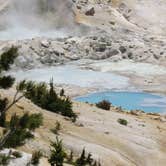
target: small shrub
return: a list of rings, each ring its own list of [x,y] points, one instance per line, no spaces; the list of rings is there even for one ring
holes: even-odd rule
[[[9,164],[11,157],[9,155],[1,154],[0,155],[0,165],[5,166],[7,166]]]
[[[51,131],[55,134],[59,134],[59,132],[61,129],[61,125],[59,121],[56,121],[55,128],[51,129]]]
[[[68,164],[72,164],[73,165],[74,164],[73,157],[74,159],[73,152],[74,151],[70,151],[69,157],[68,155],[67,158],[67,162]]]
[[[61,97],[65,95],[65,93],[64,89],[61,89],[60,91],[60,95]]]
[[[51,154],[48,160],[48,161],[52,166],[56,165],[57,166],[63,166],[64,161],[66,157],[66,153],[63,147],[62,140],[59,140],[57,136],[56,141],[57,142],[52,142],[51,147],[52,145]]]
[[[100,164],[96,162],[98,161],[96,161],[92,158],[92,154],[90,153],[89,152],[86,156],[86,152],[85,149],[83,149],[81,154],[79,158],[75,161],[75,165],[78,166],[88,166],[86,165],[93,166],[93,165],[97,166]]]
[[[123,125],[127,126],[128,122],[127,120],[123,119],[118,119],[118,122],[122,125]]]
[[[105,100],[102,101],[97,103],[96,106],[99,108],[106,110],[110,110],[111,104],[109,101]]]
[[[40,158],[43,156],[42,152],[40,151],[35,151],[32,155],[31,164],[36,165],[40,164],[39,163]]]
[[[86,158],[85,149],[83,149],[81,155],[80,156],[76,161],[76,166],[86,166],[87,163]]]
[[[17,158],[21,158],[22,156],[23,155],[19,152],[17,151],[13,151],[15,152],[11,152],[13,153],[11,154]]]

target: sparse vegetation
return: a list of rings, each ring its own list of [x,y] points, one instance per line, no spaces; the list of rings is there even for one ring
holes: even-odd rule
[[[19,152],[17,151],[13,151],[15,152],[11,152],[13,153],[11,154],[17,158],[21,158],[22,156],[23,155]]]
[[[61,89],[60,94],[61,97],[65,95],[65,93],[64,89]]]
[[[42,125],[42,119],[43,119],[41,114],[36,114],[28,115],[26,112],[22,117],[18,117],[15,113],[11,118],[9,124],[6,130],[5,131],[4,135],[0,140],[0,148],[4,148],[2,147],[9,148],[15,148],[15,147],[23,145],[27,139],[30,139],[34,137],[31,131],[34,130]]]
[[[40,113],[36,114],[32,114],[30,115],[27,113],[25,113],[20,119],[19,125],[23,128],[28,128],[30,130],[35,130],[35,129],[40,127],[42,125],[43,121],[43,115]]]
[[[95,161],[92,157],[92,155],[93,154],[89,153],[86,155],[85,149],[83,149],[81,154],[80,157],[76,160],[75,165],[76,166],[88,166],[86,165],[93,166],[94,164],[97,165],[95,166],[100,165],[100,163]]]
[[[70,151],[69,157],[68,155],[67,158],[67,163],[69,164],[73,164],[74,166],[74,160],[73,151]]]
[[[122,126],[123,125],[127,126],[128,122],[127,120],[123,119],[118,119],[118,124],[119,122]]]
[[[32,101],[35,104],[39,106],[44,109],[48,110],[52,112],[58,113],[62,115],[71,118],[73,122],[74,121],[76,120],[77,116],[73,111],[72,108],[72,103],[68,97],[63,98],[57,95],[54,88],[53,81],[50,81],[49,88],[48,88],[46,83],[36,83],[32,81],[28,81],[27,83],[24,79],[24,81],[20,82],[20,84],[18,85],[26,97]]]
[[[58,135],[60,130],[61,130],[61,125],[59,121],[56,121],[55,128],[51,129],[51,130],[53,133]]]
[[[51,154],[48,160],[51,165],[52,166],[63,166],[64,163],[73,164],[71,165],[78,166],[101,166],[100,162],[98,162],[92,158],[92,154],[90,153],[86,154],[85,148],[84,150],[83,148],[81,155],[77,158],[74,159],[73,151],[72,150],[68,156],[63,147],[62,140],[59,140],[57,136],[56,141],[57,142],[53,142],[51,145],[52,149],[51,150]]]
[[[31,164],[37,166],[39,163],[40,158],[43,156],[42,152],[40,151],[35,151],[34,153],[33,151],[31,162]]]
[[[52,142],[51,145],[52,149],[51,150],[51,154],[49,159],[48,160],[51,165],[52,166],[63,166],[63,165],[65,158],[67,155],[64,149],[62,144],[62,140],[59,140],[57,136],[56,141],[57,142]]]
[[[3,166],[7,166],[9,163],[11,158],[10,155],[0,154],[0,165]]]
[[[111,104],[109,101],[105,100],[101,101],[96,104],[97,107],[105,110],[110,110]]]

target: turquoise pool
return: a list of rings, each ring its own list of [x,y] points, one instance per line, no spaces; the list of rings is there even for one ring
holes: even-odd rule
[[[129,110],[133,110],[138,109],[142,110],[146,112],[157,112],[162,113],[166,112],[166,97],[161,96],[143,92],[115,92],[110,91],[106,92],[101,92],[85,95],[87,96],[78,97],[74,99],[77,101],[93,103],[96,103],[102,100],[108,100],[115,106],[120,106],[125,109]]]

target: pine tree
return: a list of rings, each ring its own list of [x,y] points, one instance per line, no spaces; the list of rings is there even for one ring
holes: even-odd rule
[[[52,142],[51,146],[52,146],[50,158],[48,160],[51,165],[52,166],[63,166],[63,163],[66,156],[66,154],[63,148],[62,141],[63,140],[59,140],[57,136],[56,138],[56,142]]]
[[[61,97],[64,96],[65,92],[64,93],[64,89],[61,89],[60,94]]]
[[[76,166],[86,166],[87,162],[86,162],[85,149],[83,149],[83,150],[80,157],[76,160]]]

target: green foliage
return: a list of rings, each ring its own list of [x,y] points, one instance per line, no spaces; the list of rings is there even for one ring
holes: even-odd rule
[[[60,94],[61,97],[65,95],[65,93],[64,89],[61,89]]]
[[[39,163],[40,158],[43,156],[42,152],[40,151],[35,151],[34,153],[33,151],[31,162],[32,165],[38,165]]]
[[[67,156],[67,163],[70,164],[74,164],[73,157],[74,159],[73,152],[74,151],[71,151],[69,156]]]
[[[6,98],[2,99],[0,99],[0,115],[1,113],[0,118],[0,125],[1,127],[5,127],[6,119],[6,114],[5,110],[8,103],[8,99]]]
[[[19,127],[19,117],[15,114],[13,115],[12,116],[9,123],[9,128],[12,130],[17,129],[15,128]]]
[[[86,162],[85,149],[83,149],[83,150],[80,157],[76,160],[76,166],[86,166],[87,162]]]
[[[30,130],[35,130],[35,129],[40,127],[42,125],[43,121],[43,115],[41,113],[37,114],[33,114],[29,115],[28,113],[25,113],[20,119],[19,125],[23,128],[28,128]]]
[[[18,55],[18,48],[13,46],[5,52],[1,54],[0,59],[0,71],[5,70],[6,70],[6,71],[10,69],[10,65],[13,64],[15,59]]]
[[[59,134],[59,132],[61,129],[61,125],[59,121],[56,121],[55,128],[51,129],[51,131],[55,134]]]
[[[66,154],[63,148],[62,141],[63,140],[59,140],[57,136],[56,141],[57,142],[52,142],[51,147],[52,145],[51,154],[48,160],[51,165],[52,166],[63,166],[63,163],[66,156]]]
[[[0,55],[0,73],[1,75],[3,70],[8,71],[6,70],[10,69],[10,65],[14,62],[14,60],[18,55],[18,48],[14,47],[11,47],[10,49]],[[0,98],[0,125],[1,127],[5,127],[6,117],[6,109],[8,102],[7,98],[3,99]],[[1,76],[0,74],[0,88],[6,89],[12,86],[15,80],[15,79],[10,76]]]
[[[92,158],[92,154],[90,153],[89,153],[86,155],[85,149],[83,149],[81,154],[79,158],[76,160],[75,165],[76,166],[89,166],[87,165],[92,166],[100,166],[100,163],[96,161]]]
[[[55,90],[53,85],[53,81],[50,81],[49,88],[48,88],[46,83],[36,83],[32,81],[25,81],[25,80],[21,82],[20,83],[17,87],[17,89],[21,90],[28,99],[29,99],[35,104],[39,106],[44,109],[48,110],[52,112],[58,113],[64,116],[69,117],[74,121],[76,120],[77,116],[73,111],[72,108],[72,103],[69,98],[62,98],[58,96]]]
[[[1,154],[0,155],[0,165],[5,166],[7,166],[9,164],[10,160],[11,159],[9,155]]]
[[[32,133],[31,132],[26,130],[27,129],[15,129],[15,131],[10,135],[9,136],[7,140],[5,141],[4,146],[6,148],[14,148],[18,146],[24,145],[26,140],[26,139],[30,139],[34,137]]]
[[[111,104],[109,101],[105,100],[102,101],[96,104],[97,107],[105,110],[110,110]]]
[[[17,158],[21,158],[22,156],[23,155],[19,152],[17,151],[13,151],[15,152],[11,152],[13,153],[11,154]]]
[[[2,76],[4,77],[0,77],[0,88],[6,89],[10,88],[13,84],[15,80],[15,79],[10,76]]]
[[[75,166],[101,166],[100,162],[98,162],[92,158],[92,154],[90,153],[89,153],[86,155],[85,149],[83,149],[81,155],[76,159],[74,159],[73,151],[72,150],[68,156],[67,154],[63,148],[62,140],[59,140],[57,136],[56,141],[57,142],[54,142],[50,145],[52,146],[51,150],[51,154],[48,160],[51,165],[52,166],[63,166],[63,163],[67,163]]]
[[[89,153],[86,160],[87,164],[91,165],[93,162],[92,154],[90,153]]]
[[[127,126],[128,122],[127,120],[123,119],[118,119],[118,122],[122,125],[123,125]]]
[[[42,114],[32,114],[30,115],[26,113],[21,117],[18,117],[15,113],[11,118],[9,124],[9,128],[6,132],[5,134],[7,133],[5,140],[3,144],[3,147],[10,148],[15,148],[15,147],[23,145],[27,139],[30,139],[34,137],[31,131],[34,130],[42,125],[43,119],[43,118]]]

